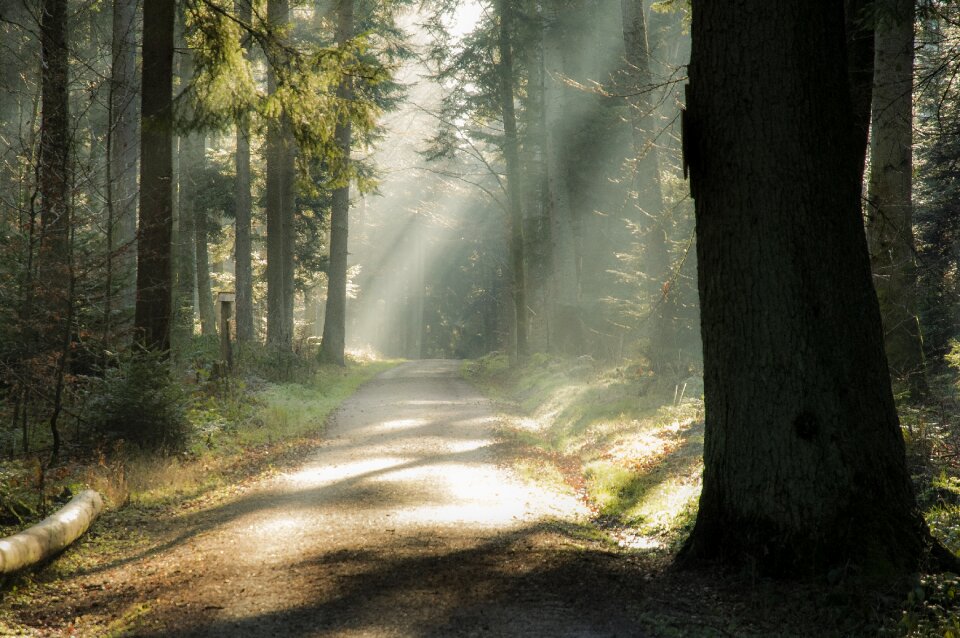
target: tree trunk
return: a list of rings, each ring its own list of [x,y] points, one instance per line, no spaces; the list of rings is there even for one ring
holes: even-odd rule
[[[40,10],[42,58],[41,71],[41,115],[39,172],[40,216],[40,259],[38,265],[39,298],[44,301],[43,335],[44,345],[58,344],[61,331],[61,323],[66,314],[68,279],[68,258],[70,238],[70,130],[68,89],[67,0],[43,0]]]
[[[211,222],[209,212],[196,205],[197,198],[195,196],[189,204],[193,217],[194,227],[196,275],[197,307],[201,325],[201,334],[205,336],[213,336],[217,334],[215,309],[212,296],[208,244],[209,226]],[[205,138],[201,135],[191,140],[192,152],[196,153],[196,157],[191,157],[191,171],[184,171],[185,177],[184,181],[192,181],[191,194],[199,192],[195,177],[203,174],[205,167]]]
[[[171,0],[152,0],[144,4],[143,67],[142,99],[140,209],[135,327],[139,333],[138,337],[147,348],[160,351],[169,351],[170,338],[172,278],[171,263],[172,211],[172,152],[171,111],[175,1]]]
[[[176,189],[178,194],[176,210],[175,263],[176,280],[175,299],[176,319],[175,326],[177,346],[185,345],[193,335],[197,311],[197,236],[197,203],[201,186],[199,181],[203,168],[205,153],[203,136],[189,132],[178,136],[177,154]],[[194,65],[193,54],[187,49],[181,32],[177,39],[184,53],[178,57],[181,87],[187,87],[194,77]],[[185,97],[182,91],[180,97]]]
[[[253,293],[251,224],[252,215],[250,134],[250,123],[242,118],[236,124],[236,145],[235,228],[235,251],[236,337],[238,342],[243,343],[252,342],[255,338],[253,319]],[[246,23],[252,22],[252,8],[248,0],[235,0],[235,10],[239,19]]]
[[[883,348],[879,308],[873,289],[860,207],[862,140],[856,131],[848,70],[835,62],[846,59],[843,7],[783,0],[748,0],[739,4],[736,16],[721,2],[694,0],[688,109],[684,123],[684,148],[696,210],[706,412],[703,488],[695,527],[679,558],[689,563],[712,559],[755,566],[762,573],[794,575],[858,565],[868,577],[882,578],[914,570],[928,536],[914,501]]]
[[[912,212],[913,130],[914,0],[888,0],[879,16],[876,28],[873,102],[870,152],[871,156],[867,211],[867,228],[874,278],[885,330],[886,351],[891,371],[895,378],[906,381],[914,401],[926,395],[923,352],[917,313],[916,267]]]
[[[52,436],[52,458],[56,459],[61,443],[58,422],[72,326],[72,287],[73,275],[70,262],[71,225],[70,214],[70,133],[68,75],[68,0],[42,0],[40,7],[41,54],[41,112],[39,178],[41,213],[40,256],[38,264],[37,298],[40,302],[41,347],[53,359],[54,403],[49,423]]]
[[[136,71],[137,39],[136,23],[137,3],[124,0],[114,0],[112,23],[112,60],[110,84],[110,120],[109,124],[110,148],[109,182],[111,221],[109,228],[111,248],[117,257],[111,260],[111,277],[117,281],[119,292],[119,309],[125,316],[132,312],[135,304],[137,165],[138,154],[137,139],[138,126],[137,107],[138,84]]]
[[[267,172],[266,191],[267,239],[267,343],[284,351],[292,351],[293,327],[292,309],[293,305],[294,169],[295,147],[287,117],[284,113],[279,120],[272,121],[268,124],[266,148]],[[267,6],[269,24],[279,27],[289,23],[289,0],[269,0]],[[278,89],[278,78],[272,64],[268,70],[268,91],[272,93]]]
[[[344,366],[347,270],[348,264],[349,200],[350,195],[349,168],[352,139],[352,128],[348,113],[344,110],[341,114],[335,133],[335,140],[341,156],[340,177],[341,185],[334,190],[332,197],[330,242],[330,256],[328,272],[328,289],[320,356],[325,361]],[[338,22],[336,40],[340,47],[345,47],[354,35],[354,0],[339,0],[337,15]],[[353,91],[351,79],[347,76],[338,87],[338,98],[346,102],[352,99]]]
[[[55,555],[67,547],[83,534],[102,511],[103,503],[101,496],[94,490],[84,490],[70,500],[64,507],[35,525],[19,533],[0,540],[0,574],[9,574],[30,566]]]
[[[546,129],[544,115],[544,88],[543,16],[538,0],[523,0],[523,15],[516,39],[522,59],[521,67],[526,70],[526,80],[522,98],[521,169],[523,190],[524,238],[524,253],[526,265],[527,303],[531,313],[542,320],[530,322],[530,349],[543,351],[549,348],[549,321],[545,321],[549,310],[549,222],[547,204],[547,176],[545,163]]]
[[[863,175],[871,117],[875,36],[874,31],[876,0],[844,0],[845,22],[845,34],[847,49],[846,59],[854,128],[857,138],[861,179]]]
[[[521,171],[516,117],[514,103],[514,75],[511,35],[513,9],[509,0],[498,0],[498,10],[500,21],[498,36],[498,46],[500,61],[498,72],[499,77],[500,101],[504,130],[504,143],[503,150],[506,162],[509,215],[509,259],[512,282],[512,296],[515,318],[515,355],[518,360],[524,360],[528,354],[527,334],[528,328],[528,314],[526,298]]]
[[[241,343],[252,342],[255,338],[253,315],[252,241],[251,235],[252,217],[250,132],[249,123],[244,120],[237,124],[236,140],[237,148],[236,153],[235,232],[235,251],[236,325],[237,340]]]

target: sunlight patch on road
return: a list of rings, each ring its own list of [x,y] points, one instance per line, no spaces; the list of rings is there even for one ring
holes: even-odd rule
[[[391,431],[411,428],[423,425],[427,421],[424,419],[394,419],[396,420],[385,421],[376,425],[371,429],[381,431]]]
[[[345,480],[357,478],[367,474],[380,473],[407,463],[411,460],[405,457],[382,456],[345,463],[326,466],[318,465],[312,465],[298,472],[287,475],[286,480],[300,488],[306,488],[325,485]]]
[[[520,523],[529,516],[531,494],[523,485],[504,482],[504,477],[494,470],[474,465],[458,464],[444,464],[413,469],[391,474],[391,479],[403,474],[407,479],[417,476],[430,480],[443,490],[445,503],[423,505],[399,508],[393,517],[398,523],[418,525],[459,523],[482,527],[497,526],[508,526]]]
[[[451,452],[456,453],[470,452],[491,446],[494,442],[490,439],[476,439],[472,440],[468,440],[452,442],[448,446]]]

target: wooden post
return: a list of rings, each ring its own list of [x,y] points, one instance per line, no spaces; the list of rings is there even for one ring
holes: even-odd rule
[[[222,369],[225,375],[232,368],[231,320],[232,318],[232,310],[236,297],[235,293],[229,292],[218,292],[218,299],[220,310],[220,356]]]

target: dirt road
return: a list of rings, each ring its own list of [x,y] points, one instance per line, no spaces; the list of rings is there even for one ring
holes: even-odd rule
[[[193,516],[176,542],[130,561],[80,576],[74,587],[88,601],[72,611],[81,618],[73,630],[85,636],[83,613],[103,614],[125,600],[123,635],[150,637],[253,636],[421,637],[470,636],[580,637],[645,636],[628,602],[638,592],[624,580],[623,558],[592,550],[574,540],[581,508],[576,499],[521,480],[505,466],[493,432],[497,419],[491,404],[458,376],[456,361],[426,361],[403,364],[366,385],[337,412],[328,431],[328,439],[302,467],[260,483],[234,499]]]

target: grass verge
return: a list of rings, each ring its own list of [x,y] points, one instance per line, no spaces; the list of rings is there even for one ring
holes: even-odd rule
[[[500,430],[504,439],[512,445],[520,473],[565,486],[575,491],[590,508],[596,525],[607,530],[621,547],[671,548],[684,536],[692,521],[700,487],[703,439],[703,407],[699,379],[691,378],[672,385],[645,374],[636,366],[598,369],[590,359],[570,360],[535,354],[525,366],[511,368],[505,356],[493,355],[463,365],[463,376],[500,402],[502,410],[510,416]]]

